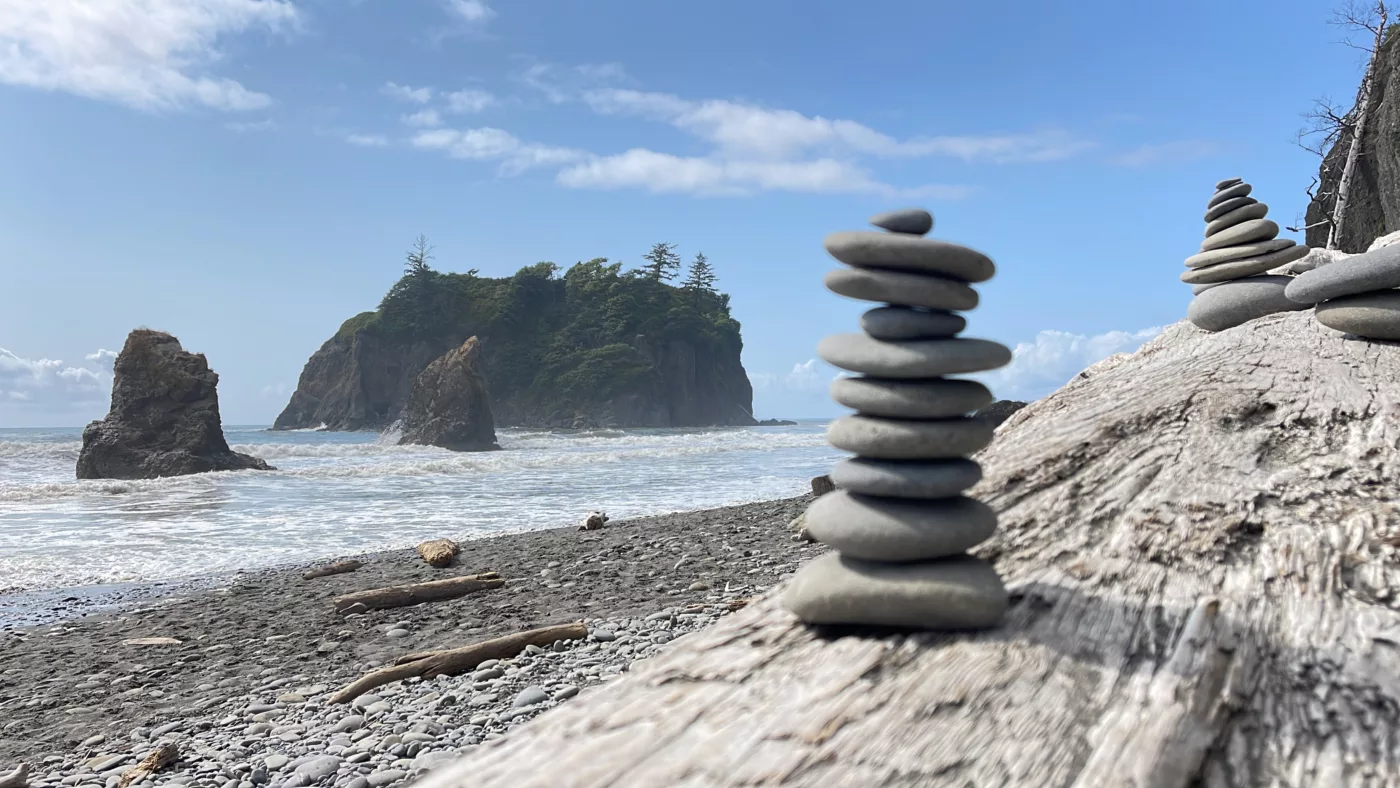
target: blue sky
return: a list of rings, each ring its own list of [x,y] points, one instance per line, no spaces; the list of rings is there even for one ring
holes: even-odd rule
[[[48,0],[5,4],[0,19],[0,383],[0,427],[76,425],[105,414],[110,358],[134,326],[170,330],[218,370],[225,423],[269,423],[284,404],[306,359],[348,316],[373,307],[400,272],[403,252],[418,232],[430,236],[440,268],[502,275],[543,259],[566,265],[601,255],[634,264],[654,241],[673,241],[686,258],[703,249],[733,300],[759,417],[836,415],[824,389],[834,371],[812,359],[821,336],[854,329],[863,306],[824,291],[822,237],[888,208],[920,204],[936,214],[935,236],[983,249],[999,264],[967,333],[1017,346],[1017,362],[990,379],[999,397],[1042,397],[1097,358],[1128,349],[1184,315],[1191,293],[1176,278],[1201,237],[1203,207],[1217,179],[1244,176],[1281,226],[1297,220],[1317,161],[1292,142],[1314,97],[1352,98],[1362,65],[1320,3],[1294,0],[1146,3],[1004,1],[995,5],[921,1],[727,0],[693,3],[628,0]]]

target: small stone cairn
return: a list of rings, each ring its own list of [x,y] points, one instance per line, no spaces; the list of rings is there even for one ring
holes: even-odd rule
[[[1205,212],[1205,239],[1198,253],[1184,260],[1188,271],[1180,276],[1182,281],[1193,286],[1194,297],[1188,309],[1188,319],[1199,328],[1214,332],[1234,327],[1270,314],[1307,308],[1288,299],[1283,292],[1291,278],[1265,273],[1303,258],[1310,250],[1289,239],[1278,239],[1279,225],[1266,218],[1268,206],[1249,196],[1252,186],[1237,177],[1218,182]]]
[[[1332,329],[1364,338],[1382,340],[1400,340],[1400,290],[1394,289],[1400,287],[1400,245],[1387,245],[1305,272],[1290,281],[1285,290],[1286,297],[1305,308],[1315,305],[1315,316],[1319,323]]]
[[[857,456],[838,463],[829,475],[836,488],[814,500],[804,516],[809,536],[836,549],[802,566],[785,589],[784,606],[808,624],[863,625],[936,630],[978,629],[996,625],[1008,605],[1008,593],[993,567],[965,552],[993,535],[997,519],[990,506],[961,494],[981,479],[981,466],[966,457],[991,443],[995,422],[966,415],[994,401],[989,389],[977,382],[945,376],[991,370],[1008,364],[1013,356],[1006,346],[981,339],[956,338],[967,323],[957,312],[976,308],[980,296],[968,284],[990,280],[996,270],[990,258],[970,248],[922,237],[933,228],[933,218],[926,210],[908,209],[877,215],[870,224],[888,231],[841,231],[825,238],[825,250],[848,267],[829,272],[824,284],[838,295],[885,304],[867,311],[860,320],[863,332],[827,337],[817,351],[826,362],[859,376],[838,378],[831,387],[833,399],[857,413],[835,420],[827,432],[830,444]]]

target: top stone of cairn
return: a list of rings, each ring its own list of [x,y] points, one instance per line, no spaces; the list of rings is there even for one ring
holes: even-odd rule
[[[869,218],[869,224],[891,232],[911,235],[922,236],[930,232],[934,225],[934,218],[927,210],[910,208],[881,213]]]

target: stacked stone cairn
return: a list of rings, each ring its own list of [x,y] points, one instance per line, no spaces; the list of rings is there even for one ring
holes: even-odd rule
[[[870,223],[887,231],[841,231],[825,238],[825,250],[848,267],[828,273],[824,284],[838,295],[885,304],[867,311],[860,320],[863,332],[830,336],[819,344],[819,357],[858,376],[838,378],[831,387],[833,399],[857,413],[834,421],[827,436],[832,446],[857,455],[836,465],[830,475],[836,489],[814,500],[804,516],[809,536],[836,549],[806,564],[792,579],[782,600],[787,608],[808,624],[859,625],[930,630],[980,629],[996,625],[1009,603],[1001,578],[989,564],[965,552],[993,536],[998,518],[988,505],[961,494],[981,479],[981,466],[966,457],[990,444],[996,422],[967,415],[993,401],[990,390],[976,381],[946,377],[1001,368],[1013,358],[1007,346],[986,340],[958,338],[967,320],[956,312],[976,308],[980,296],[968,284],[990,280],[996,270],[990,258],[968,247],[921,237],[932,229],[933,217],[924,210],[908,209],[875,216]]]
[[[1304,308],[1315,305],[1315,316],[1319,323],[1332,329],[1364,338],[1383,340],[1400,340],[1400,289],[1400,246],[1391,244],[1305,272],[1290,281],[1285,291],[1286,296]]]
[[[1189,270],[1180,276],[1182,281],[1193,286],[1195,296],[1188,309],[1188,319],[1199,328],[1213,332],[1228,329],[1271,314],[1307,308],[1288,299],[1283,293],[1291,278],[1265,273],[1305,257],[1310,249],[1289,239],[1278,239],[1279,225],[1266,218],[1268,206],[1249,196],[1252,186],[1237,177],[1218,182],[1205,212],[1205,239],[1198,253],[1186,259],[1185,264]]]

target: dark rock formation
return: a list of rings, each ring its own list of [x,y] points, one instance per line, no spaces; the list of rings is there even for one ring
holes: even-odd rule
[[[1376,238],[1400,230],[1400,46],[1393,36],[1387,36],[1376,65],[1376,79],[1363,133],[1363,147],[1358,158],[1348,194],[1348,202],[1337,249],[1349,253],[1363,253]],[[1319,174],[1319,184],[1315,191],[1323,199],[1311,201],[1306,214],[1306,244],[1314,248],[1325,248],[1330,226],[1327,222],[1353,136],[1344,130],[1337,141],[1324,157]]]
[[[222,431],[216,388],[219,376],[209,368],[205,355],[186,352],[174,336],[144,328],[131,332],[115,362],[110,412],[105,419],[91,423],[83,431],[83,445],[77,464],[78,479],[147,479],[215,471],[272,470],[266,461],[230,450]]]
[[[998,426],[1016,412],[1025,407],[1028,403],[1011,400],[997,400],[975,411],[974,416],[989,418]]]
[[[756,426],[796,426],[797,422],[789,420],[785,420],[773,418],[758,421]]]
[[[488,394],[479,370],[481,347],[478,338],[472,337],[455,350],[450,351],[429,364],[415,379],[404,411],[401,444],[432,445],[456,451],[482,451],[498,449]]]

